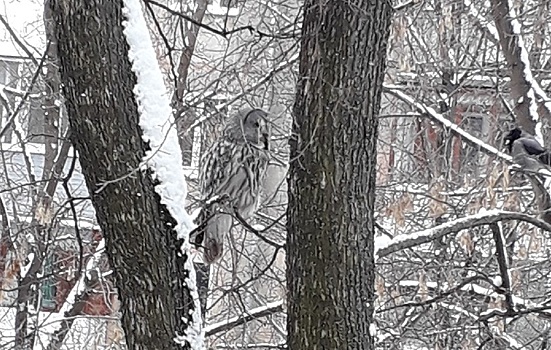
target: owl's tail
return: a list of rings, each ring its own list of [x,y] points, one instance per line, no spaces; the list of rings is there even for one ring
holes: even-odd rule
[[[223,244],[224,236],[230,231],[233,220],[231,215],[223,212],[223,208],[218,203],[214,203],[207,208],[203,209],[197,219],[197,224],[200,226],[191,239],[194,245],[203,247],[205,261],[210,264],[219,259],[223,253]]]

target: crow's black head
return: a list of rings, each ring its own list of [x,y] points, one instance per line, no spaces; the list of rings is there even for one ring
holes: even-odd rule
[[[514,129],[510,130],[508,134],[505,136],[504,141],[505,139],[505,144],[510,152],[512,152],[512,150],[513,142],[521,138],[522,132],[521,128],[515,127]]]

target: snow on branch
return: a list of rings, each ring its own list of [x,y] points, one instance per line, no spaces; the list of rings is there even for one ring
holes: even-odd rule
[[[258,318],[265,317],[275,313],[283,311],[283,301],[280,300],[266,305],[249,310],[238,316],[232,317],[227,320],[216,323],[205,327],[205,335],[210,336],[220,332],[228,330],[240,325]]]
[[[414,247],[437,239],[449,234],[456,233],[462,230],[479,226],[505,221],[513,220],[524,221],[544,230],[551,232],[551,225],[532,216],[524,213],[504,211],[495,209],[497,210],[486,211],[473,215],[453,220],[426,230],[419,231],[414,233],[399,235],[390,240],[375,245],[378,247],[377,256],[379,258],[389,255],[398,251]]]
[[[132,63],[132,68],[137,78],[137,84],[134,89],[140,115],[140,125],[144,132],[143,139],[150,144],[151,149],[146,155],[143,162],[144,167],[149,167],[160,182],[155,188],[161,200],[177,223],[175,230],[184,243],[182,249],[185,255],[190,251],[189,233],[194,226],[191,218],[185,210],[184,206],[187,193],[187,185],[181,159],[181,154],[169,99],[139,0],[125,0],[123,10],[127,20],[124,24],[124,31],[129,47],[129,57]],[[189,273],[187,284],[194,302],[191,324],[189,324],[185,336],[178,335],[177,342],[183,342],[188,341],[194,349],[203,349],[202,321],[194,268],[190,259],[186,259],[185,268]]]
[[[518,37],[518,44],[520,52],[520,56],[522,61],[524,65],[524,72],[526,80],[536,98],[543,102],[544,106],[547,110],[547,112],[551,114],[551,101],[539,84],[535,79],[532,74],[529,57],[522,35],[521,30],[521,25],[517,19],[517,15],[515,11],[514,7],[510,0],[506,2],[509,8],[509,14],[511,21],[513,32],[512,34]],[[541,134],[541,129],[539,131]]]
[[[413,107],[419,112],[428,116],[445,128],[459,136],[465,141],[474,147],[479,148],[486,153],[501,159],[512,164],[512,157],[500,151],[496,148],[486,143],[467,132],[449,120],[432,108],[425,105],[419,102],[413,97],[401,91],[400,90],[400,86],[385,84],[383,86],[385,92],[389,93]]]
[[[531,69],[528,53],[523,40],[521,32],[521,25],[517,19],[517,15],[511,3],[508,1],[502,3],[498,6],[504,6],[504,12],[507,13],[510,21],[510,32],[502,34],[507,39],[514,37],[519,38],[516,47],[510,47],[510,45],[502,45],[502,50],[511,50],[508,54],[513,55],[515,49],[519,50],[516,56],[520,57],[522,70],[525,82],[530,87],[527,92],[530,105],[530,114],[535,122],[539,122],[539,115],[537,112],[537,104],[542,104],[546,110],[548,115],[551,115],[551,101],[539,83],[534,78]],[[473,2],[469,0],[464,0],[464,4],[468,10],[468,14],[474,21],[476,25],[480,27],[487,33],[489,38],[495,43],[500,42],[500,34],[495,25],[485,19],[473,5]],[[536,129],[536,135],[541,139],[541,124]],[[506,18],[499,18],[499,22],[509,20]]]
[[[448,287],[444,290],[440,289],[437,294],[432,298],[420,301],[409,301],[397,304],[391,305],[391,306],[376,310],[377,313],[381,313],[400,308],[411,307],[417,307],[429,305],[440,302],[450,296],[460,291],[467,285],[479,280],[488,280],[485,276],[476,275],[468,278],[464,280],[456,286],[452,287]],[[412,285],[416,288],[420,286],[418,281],[411,281],[415,285]],[[437,289],[437,286],[430,282],[428,283],[432,285],[433,289]],[[406,287],[412,287],[409,283]],[[427,287],[430,289],[428,284]],[[472,317],[475,319],[477,317]]]
[[[517,104],[521,106],[526,106],[524,110],[535,124],[535,134],[541,143],[543,140],[541,119],[538,112],[538,105],[544,108],[544,112],[547,116],[551,116],[551,101],[534,77],[532,73],[529,57],[521,31],[521,25],[517,18],[517,14],[511,1],[492,0],[492,10],[495,23],[500,40],[502,50],[511,69],[513,98],[518,99]]]
[[[509,33],[501,33],[502,37],[509,36],[516,37],[517,41],[516,40],[517,47],[512,47],[512,45],[502,45],[502,50],[511,50],[512,55],[514,51],[518,50],[517,58],[521,61],[517,63],[522,72],[523,78],[528,86],[528,90],[525,94],[528,100],[530,116],[534,122],[540,126],[536,128],[536,137],[538,137],[540,142],[543,144],[543,136],[541,132],[541,124],[538,112],[537,111],[537,105],[533,85],[534,87],[535,81],[532,75],[528,53],[524,45],[524,41],[521,32],[521,27],[518,21],[513,7],[510,1],[500,1],[501,5],[508,14],[508,16],[500,19],[500,20],[505,21],[509,20],[511,32]],[[508,40],[503,40],[504,44]],[[510,66],[513,62],[509,62]],[[508,26],[504,26],[506,29]]]

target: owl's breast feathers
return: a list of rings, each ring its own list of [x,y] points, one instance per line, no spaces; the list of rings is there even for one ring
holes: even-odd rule
[[[192,239],[197,246],[202,244],[205,248],[205,258],[210,263],[221,257],[223,246],[223,235],[230,232],[235,211],[244,219],[252,217],[258,208],[263,180],[270,160],[269,150],[263,148],[253,147],[245,143],[240,144],[225,140],[220,140],[208,151],[203,160],[203,167],[201,172],[200,185],[204,206],[195,223],[200,226]]]
[[[211,197],[218,196],[227,195],[228,199],[228,203],[232,208],[237,210],[244,219],[248,218],[254,213],[259,198],[263,180],[268,166],[269,158],[269,150],[252,147],[247,144],[237,144],[221,140],[210,149],[203,162],[203,167],[201,181],[201,193],[204,201],[208,201]]]

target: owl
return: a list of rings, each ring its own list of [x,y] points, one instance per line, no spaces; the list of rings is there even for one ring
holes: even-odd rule
[[[202,160],[202,165],[199,178],[201,197],[204,205],[196,221],[198,228],[192,238],[196,246],[203,246],[204,260],[210,264],[220,258],[223,252],[223,242],[225,235],[229,233],[233,223],[233,219],[237,214],[244,219],[249,219],[254,215],[258,208],[263,179],[267,169],[270,156],[269,144],[270,131],[267,119],[267,113],[259,109],[246,109],[240,111],[227,122],[222,135],[211,147]]]

